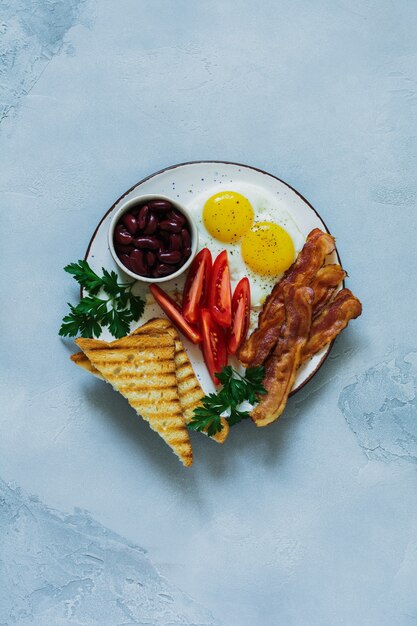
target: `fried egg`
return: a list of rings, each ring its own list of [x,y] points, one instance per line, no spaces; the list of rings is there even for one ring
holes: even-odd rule
[[[222,242],[229,243],[233,243],[238,241],[248,232],[252,225],[254,218],[254,209],[248,199],[236,191],[223,191],[213,194],[206,202],[203,209],[203,220],[206,230],[216,239]]]
[[[260,308],[275,284],[295,259],[305,241],[305,237],[300,231],[291,216],[285,209],[283,200],[257,186],[235,182],[227,188],[223,186],[212,187],[196,198],[188,207],[196,221],[199,232],[199,248],[208,247],[212,253],[213,258],[223,250],[227,249],[231,276],[232,289],[243,276],[249,277],[251,288],[251,306],[256,312]]]
[[[295,251],[293,242],[287,231],[276,223],[269,221],[263,221],[261,222],[256,222],[243,238],[241,246],[242,257],[246,264],[257,274],[263,276],[277,276],[283,273],[293,262],[295,258]]]

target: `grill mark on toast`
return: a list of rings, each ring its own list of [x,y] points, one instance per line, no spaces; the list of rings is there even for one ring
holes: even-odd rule
[[[100,364],[100,367],[104,367],[107,369],[123,366],[127,366],[130,368],[136,368],[139,366],[145,366],[148,367],[157,365],[159,370],[175,371],[175,365],[173,369],[172,359],[167,358],[156,360],[152,360],[146,361],[139,359],[128,360],[126,364],[126,359],[121,359],[114,361],[113,360],[109,361],[108,357],[104,354],[102,359],[97,357],[94,362]]]
[[[159,405],[156,409],[156,411],[160,410],[166,400],[172,402],[178,399],[178,392],[176,386],[163,387],[156,391],[153,389],[151,393],[153,397],[149,398],[150,392],[148,389],[141,387],[139,388],[135,386],[134,388],[124,385],[118,385],[118,389],[123,395],[128,394],[132,397],[131,402],[140,402],[144,406],[153,405],[157,400]]]

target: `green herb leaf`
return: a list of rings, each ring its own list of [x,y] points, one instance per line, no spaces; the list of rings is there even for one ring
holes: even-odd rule
[[[79,331],[80,324],[81,318],[74,313],[74,308],[68,303],[69,308],[70,306],[71,313],[67,314],[63,319],[61,327],[59,331],[59,335],[64,337],[67,336],[71,337],[76,336]]]
[[[134,320],[138,320],[143,315],[145,304],[144,300],[140,297],[129,294],[129,299],[128,304],[130,307],[131,312]]]
[[[229,425],[232,426],[238,423],[244,419],[249,419],[250,415],[248,411],[241,411],[236,408],[232,407],[230,415],[228,421],[229,421]]]
[[[216,432],[220,432],[223,428],[219,415],[210,414],[208,415],[200,416],[193,417],[192,421],[188,424],[188,428],[192,430],[201,431],[205,431],[211,436],[215,434]]]
[[[79,284],[83,287],[91,294],[96,294],[103,285],[102,280],[89,266],[87,261],[83,260],[80,260],[76,263],[72,263],[64,267],[64,271],[72,275]]]
[[[119,338],[126,336],[129,332],[130,327],[130,323],[133,319],[133,318],[129,310],[122,310],[112,309],[110,313],[110,317],[108,325],[109,330],[114,337]]]
[[[132,295],[132,288],[135,282],[127,283],[119,283],[117,275],[114,271],[109,271],[102,267],[102,277],[96,274],[84,259],[77,262],[67,265],[64,269],[74,277],[77,282],[89,293],[75,306],[69,304],[70,312],[64,317],[63,322],[59,331],[59,335],[72,337],[78,334],[84,337],[100,337],[103,327],[107,327],[112,335],[117,338],[121,338],[129,333],[131,321],[138,321],[143,314],[145,303],[141,297]],[[103,291],[108,297],[102,297],[97,295],[99,291]]]
[[[225,386],[229,383],[233,376],[234,371],[232,367],[230,366],[224,366],[221,372],[215,374],[221,384]]]
[[[240,410],[239,406],[246,401],[254,405],[259,396],[266,393],[263,382],[265,376],[264,367],[248,368],[243,376],[230,366],[226,366],[216,375],[223,386],[219,392],[209,394],[202,399],[202,404],[194,410],[194,415],[187,427],[193,430],[206,431],[210,436],[222,430],[221,417],[228,413],[228,423],[232,426],[250,417],[249,412]]]
[[[63,322],[59,331],[59,335],[73,337],[79,334],[84,337],[99,337],[101,334],[101,326],[97,323],[95,319],[91,317],[87,314],[80,311],[69,303],[70,313],[63,318]]]
[[[124,287],[119,286],[117,274],[113,271],[109,272],[104,268],[102,268],[103,277],[102,278],[102,286],[105,291],[110,295],[116,298],[120,293],[124,294]]]
[[[251,367],[246,370],[245,375],[246,382],[256,388],[258,388],[258,393],[262,393],[264,394],[267,392],[263,386],[263,381],[265,377],[265,372],[263,367]],[[262,391],[259,389],[262,388]]]

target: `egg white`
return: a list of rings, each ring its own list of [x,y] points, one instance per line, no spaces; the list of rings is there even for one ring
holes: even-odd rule
[[[230,191],[238,192],[249,200],[254,210],[254,222],[269,221],[279,225],[288,232],[293,242],[296,256],[305,242],[307,233],[303,235],[291,216],[285,208],[285,201],[257,186],[238,182],[227,185],[220,185],[212,187],[197,197],[187,206],[196,222],[199,233],[199,250],[208,246],[214,258],[223,250],[227,249],[231,276],[232,290],[239,280],[245,276],[249,278],[251,289],[251,306],[252,310],[251,327],[256,320],[257,313],[275,284],[284,274],[279,274],[275,276],[261,276],[255,273],[247,266],[242,257],[240,241],[235,243],[226,243],[219,241],[212,237],[205,227],[203,220],[203,209],[206,202],[210,197],[219,192]]]

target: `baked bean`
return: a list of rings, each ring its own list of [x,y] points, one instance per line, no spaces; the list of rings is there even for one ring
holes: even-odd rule
[[[155,250],[159,248],[160,244],[159,240],[155,237],[147,236],[139,236],[141,237],[136,237],[133,241],[135,247],[140,249]]]

